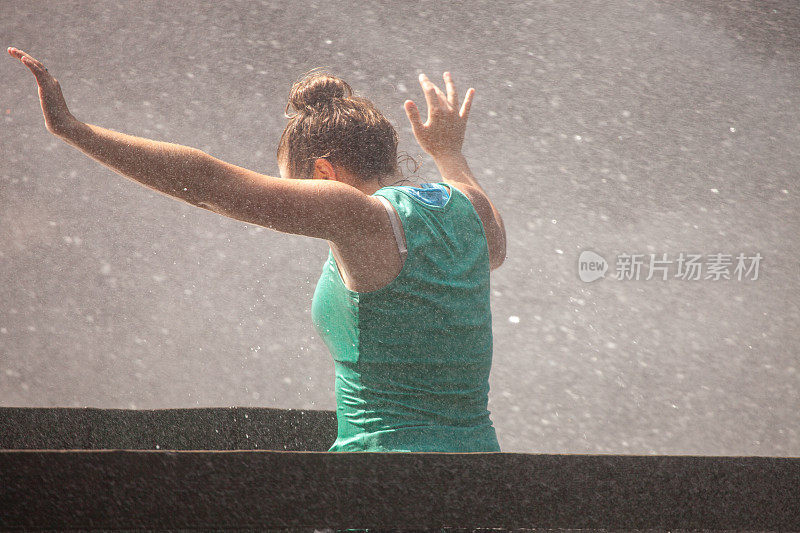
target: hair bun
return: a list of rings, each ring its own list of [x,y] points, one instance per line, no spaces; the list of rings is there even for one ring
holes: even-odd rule
[[[298,112],[308,112],[317,110],[331,103],[336,99],[346,98],[353,94],[351,87],[341,79],[328,73],[311,71],[293,85],[290,92],[287,113],[290,106]]]

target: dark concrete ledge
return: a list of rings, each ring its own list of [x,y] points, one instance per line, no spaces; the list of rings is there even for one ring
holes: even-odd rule
[[[344,453],[253,451],[27,451],[0,451],[0,528],[122,529],[251,528],[416,528],[459,527],[482,528],[675,529],[800,531],[800,460],[792,458],[663,456],[597,456],[490,453]]]
[[[337,431],[336,414],[332,411],[259,408],[208,408],[141,410],[83,408],[22,408],[0,407],[0,449],[118,449],[135,450],[158,449],[181,450],[228,450],[251,449],[309,451],[327,451],[335,440]]]
[[[329,453],[322,451],[236,451],[259,434],[258,444],[303,447],[304,438],[317,438],[302,431],[329,431],[330,413],[264,412],[243,417],[254,410],[177,410],[138,412],[91,410],[48,410],[39,412],[3,409],[0,413],[0,438],[4,444],[27,443],[27,450],[0,450],[0,529],[155,530],[286,529],[311,532],[310,528],[505,529],[535,528],[605,530],[800,531],[800,458],[756,457],[568,455],[497,453]],[[162,450],[37,450],[31,445],[61,443],[76,447],[153,444],[162,440]],[[194,449],[198,445],[226,447],[234,451],[172,451],[175,444]],[[241,441],[240,419],[264,426]],[[313,446],[327,450],[329,434]],[[294,434],[280,424],[299,422]],[[49,419],[56,425],[31,427]]]

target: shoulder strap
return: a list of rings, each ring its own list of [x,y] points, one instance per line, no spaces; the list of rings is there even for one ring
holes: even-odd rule
[[[407,253],[407,249],[403,242],[400,225],[399,218],[391,203],[383,196],[377,196],[383,203],[388,213],[401,256],[404,258]]]

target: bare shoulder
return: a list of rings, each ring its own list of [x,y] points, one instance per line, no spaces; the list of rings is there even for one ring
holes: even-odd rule
[[[506,255],[506,237],[504,227],[496,218],[490,201],[486,195],[478,188],[465,183],[455,183],[447,181],[446,184],[457,189],[461,192],[469,199],[482,222],[486,236],[489,250],[491,269],[497,269],[503,262]]]
[[[405,259],[401,255],[391,222],[386,208],[377,196],[365,196],[361,209],[359,226],[351,225],[351,231],[342,233],[340,241],[331,243],[334,256],[346,287],[351,290],[361,292],[370,292],[385,286],[398,275],[402,268]],[[403,230],[401,236],[404,245],[406,244]]]

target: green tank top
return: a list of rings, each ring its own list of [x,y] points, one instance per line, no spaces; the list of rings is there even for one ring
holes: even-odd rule
[[[446,193],[442,182],[417,188],[408,186],[387,186],[372,194],[387,198],[400,217],[408,251],[400,274],[386,286],[371,292],[353,292],[346,287],[331,251],[325,263],[312,300],[312,322],[334,358],[338,435],[329,451],[500,452],[500,448],[487,406],[493,344],[489,289],[490,275],[488,248],[482,222],[468,198],[454,186],[443,204],[432,201],[429,195],[435,187]]]

